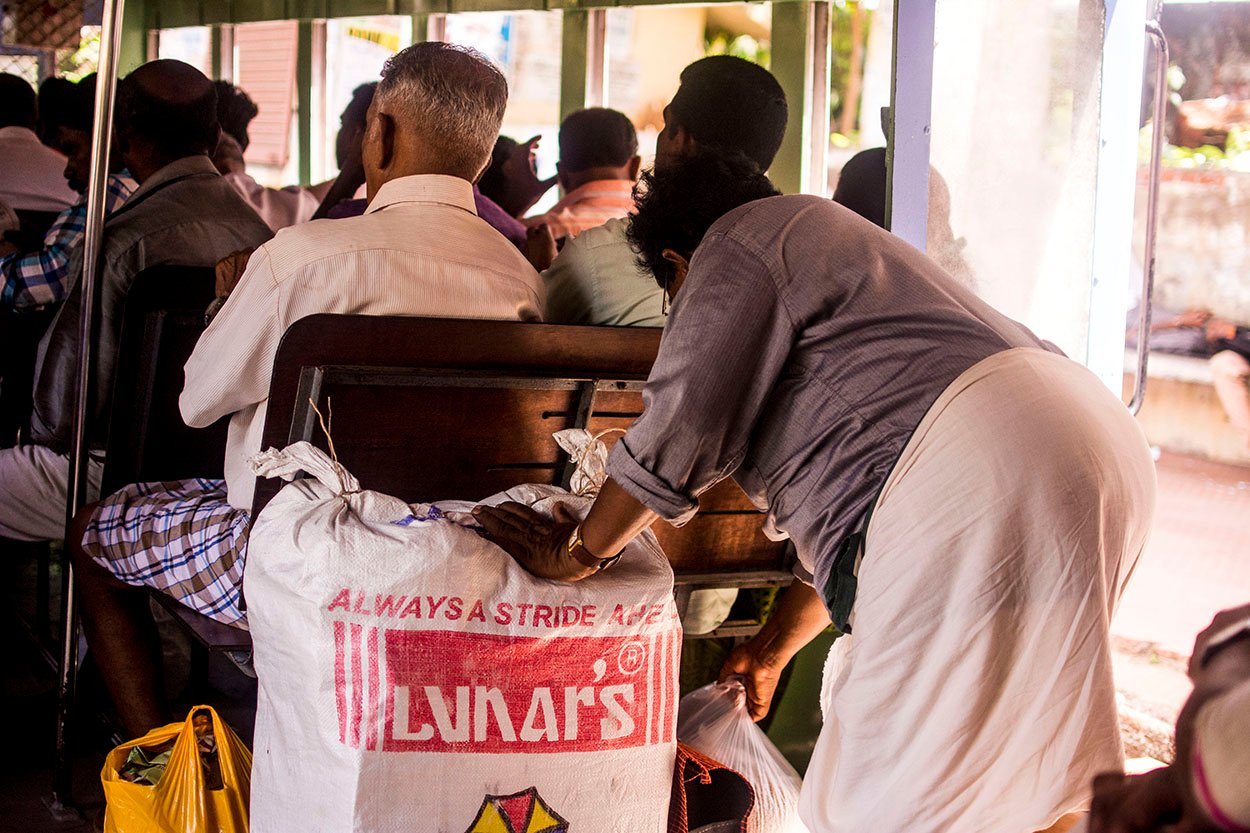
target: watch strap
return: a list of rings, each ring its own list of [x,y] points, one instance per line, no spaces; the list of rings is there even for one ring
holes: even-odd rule
[[[598,572],[608,568],[615,564],[621,557],[622,553],[618,553],[612,556],[602,558],[591,553],[585,546],[581,534],[582,526],[579,522],[570,536],[567,547],[569,554],[581,564]]]

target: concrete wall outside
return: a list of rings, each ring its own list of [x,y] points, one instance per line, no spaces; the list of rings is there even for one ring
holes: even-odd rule
[[[1151,445],[1173,451],[1223,462],[1250,466],[1250,450],[1230,424],[1211,385],[1205,382],[1151,376],[1148,382],[1145,400],[1137,418]],[[1133,381],[1131,374],[1126,373],[1124,379],[1124,400],[1129,400]]]
[[[1233,319],[1243,324],[1250,323],[1250,172],[1166,169],[1161,188],[1154,299],[1156,305],[1177,312],[1192,307],[1207,307],[1220,316]],[[1144,243],[1145,176],[1140,176],[1138,187],[1135,250],[1141,253]]]

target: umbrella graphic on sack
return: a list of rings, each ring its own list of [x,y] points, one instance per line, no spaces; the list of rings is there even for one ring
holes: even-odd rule
[[[555,813],[538,794],[535,786],[524,791],[504,796],[487,795],[474,821],[465,833],[568,833],[569,827],[568,822]]]

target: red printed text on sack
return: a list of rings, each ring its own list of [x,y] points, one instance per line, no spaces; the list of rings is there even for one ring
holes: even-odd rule
[[[347,745],[388,752],[541,753],[618,749],[672,742],[675,729],[680,630],[675,628],[647,636],[561,636],[542,638],[436,631],[388,630],[335,621],[335,686],[340,740]]]

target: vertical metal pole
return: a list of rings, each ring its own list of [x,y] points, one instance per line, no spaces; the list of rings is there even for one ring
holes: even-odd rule
[[[1153,293],[1156,264],[1156,241],[1158,221],[1158,205],[1162,158],[1168,98],[1167,76],[1170,54],[1168,43],[1158,20],[1154,19],[1146,22],[1146,30],[1153,43],[1156,55],[1151,149],[1147,198],[1143,281],[1139,309],[1138,336],[1134,390],[1128,406],[1131,413],[1136,415],[1144,403],[1148,378],[1149,345],[1152,317]]]
[[[895,26],[891,116],[887,139],[887,225],[891,231],[922,251],[926,248],[928,209],[935,13],[936,0],[896,0],[894,22]]]
[[[810,162],[811,114],[809,107],[810,84],[809,71],[811,64],[809,57],[810,42],[811,2],[779,2],[773,4],[771,13],[772,53],[770,68],[786,93],[789,113],[783,141],[769,171],[769,175],[780,190],[788,194],[802,193],[807,182],[807,173]]]
[[[218,24],[211,27],[211,59],[212,77],[232,83],[234,79],[234,24]]]
[[[1099,95],[1099,139],[1095,196],[1089,332],[1085,365],[1118,395],[1124,383],[1126,315],[1131,303],[1130,292],[1142,80],[1145,64],[1143,33],[1147,18],[1146,4],[1138,0],[1106,0]]]
[[[607,98],[608,72],[606,34],[607,24],[607,9],[597,8],[588,11],[587,31],[585,107],[601,107],[605,105]]]
[[[328,28],[325,20],[313,20],[312,27],[311,64],[309,97],[310,105],[309,119],[311,168],[310,175],[310,182],[320,182],[328,176],[328,144],[326,140],[327,110],[327,50]]]
[[[83,272],[80,279],[81,303],[72,449],[70,457],[67,503],[67,527],[84,503],[88,478],[87,426],[90,410],[93,347],[92,338],[104,227],[105,205],[121,27],[124,0],[103,0],[101,44],[92,135],[91,169],[87,196],[83,254]],[[58,702],[54,780],[49,807],[54,815],[71,813],[72,761],[69,745],[69,724],[74,701],[77,665],[78,623],[72,563],[67,560],[63,568],[62,623],[63,635]]]
[[[220,59],[222,79],[234,83],[236,75],[235,24],[224,24],[219,27],[220,35]]]
[[[296,106],[298,162],[298,177],[301,185],[310,185],[312,180],[312,109],[313,45],[315,40],[314,21],[302,20],[298,24],[298,41],[296,74],[297,102]]]
[[[827,160],[830,132],[830,77],[832,56],[830,31],[832,18],[830,2],[817,2],[812,4],[808,30],[808,92],[806,96],[810,110],[810,132],[808,138],[809,155],[804,178],[803,193],[828,196],[828,183]]]
[[[445,42],[447,38],[446,30],[447,26],[447,18],[446,14],[438,13],[432,13],[426,16],[425,21],[424,40],[431,42]]]
[[[562,33],[560,115],[561,121],[570,114],[587,106],[586,96],[588,83],[589,11],[577,9],[565,9],[562,14]]]

